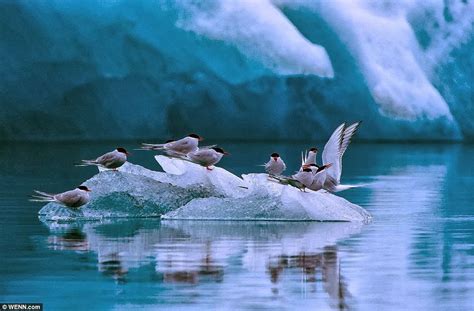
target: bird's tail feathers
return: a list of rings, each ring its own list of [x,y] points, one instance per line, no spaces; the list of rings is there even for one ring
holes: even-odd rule
[[[81,160],[81,162],[80,163],[76,163],[73,165],[80,167],[95,165],[95,166],[100,165],[94,160]]]
[[[138,149],[135,150],[163,150],[164,148],[164,144],[156,144],[142,143],[141,147]]]
[[[53,202],[57,200],[54,198],[54,194],[51,194],[43,192],[36,190],[34,190],[35,194],[33,195],[31,195],[31,197],[30,201],[35,202]]]
[[[279,175],[269,174],[268,179],[269,181],[276,182],[282,184],[287,185],[289,184],[288,179],[287,177]]]
[[[355,188],[357,188],[365,186],[364,184],[351,185],[345,184],[340,184],[334,187],[334,188],[329,191],[334,192],[339,192]]]

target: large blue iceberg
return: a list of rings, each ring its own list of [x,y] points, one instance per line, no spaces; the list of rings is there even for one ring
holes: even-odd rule
[[[173,137],[194,130],[209,138],[288,139],[324,139],[341,120],[366,120],[359,137],[365,139],[472,139],[474,135],[474,89],[474,53],[474,1],[434,1],[419,3],[400,1],[315,1],[311,0],[219,1],[149,1],[145,0],[27,1],[0,1],[0,101],[0,139],[17,140],[107,139]]]

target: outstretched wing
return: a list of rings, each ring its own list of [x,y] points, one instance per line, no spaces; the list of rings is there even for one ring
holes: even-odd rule
[[[323,164],[327,164],[332,163],[332,165],[327,171],[327,182],[335,186],[339,184],[342,171],[342,159],[343,155],[347,148],[350,142],[352,137],[357,130],[361,122],[357,122],[346,127],[345,123],[341,124],[333,133],[328,141],[325,146],[322,154]]]
[[[332,166],[327,170],[327,174],[328,178],[332,178],[336,181],[339,181],[342,170],[342,164],[341,145],[343,138],[345,126],[345,123],[343,123],[335,130],[327,142],[322,153],[322,165],[332,163]]]
[[[358,129],[362,121],[360,121],[355,123],[354,123],[349,126],[347,126],[344,130],[343,138],[341,144],[341,160],[343,155],[351,141],[351,139]]]

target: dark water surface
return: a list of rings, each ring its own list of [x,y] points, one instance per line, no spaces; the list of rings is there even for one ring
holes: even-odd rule
[[[104,143],[30,144],[4,144],[0,150],[0,250],[0,302],[43,302],[46,310],[168,309],[258,309],[281,310],[310,309],[324,310],[343,309],[368,310],[472,310],[474,302],[474,147],[470,145],[390,144],[352,144],[345,156],[343,175],[344,183],[364,183],[367,187],[349,190],[341,195],[371,212],[374,218],[372,224],[327,223],[197,222],[161,221],[154,219],[107,220],[102,222],[42,224],[36,216],[41,206],[27,201],[27,195],[35,188],[52,192],[73,188],[97,172],[94,168],[75,168],[71,164],[78,159],[90,158],[116,147],[116,142]],[[284,157],[290,169],[296,169],[302,144],[241,144],[225,144],[233,156],[222,161],[221,166],[235,173],[254,172],[261,169],[257,165],[267,160],[267,154],[277,151]],[[135,151],[131,162],[158,169],[151,154]],[[133,149],[135,144],[129,143],[123,146]]]

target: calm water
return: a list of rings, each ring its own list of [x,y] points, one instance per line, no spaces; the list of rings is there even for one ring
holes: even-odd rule
[[[43,302],[46,310],[119,309],[246,309],[293,310],[297,309],[410,310],[473,310],[474,300],[474,146],[442,145],[352,144],[345,156],[343,178],[346,183],[365,183],[366,187],[348,191],[341,195],[369,210],[374,218],[371,224],[363,226],[342,223],[164,222],[154,219],[138,219],[66,224],[42,224],[36,215],[41,206],[27,201],[27,195],[35,188],[51,191],[61,191],[74,187],[95,173],[94,168],[74,168],[70,164],[78,159],[91,157],[117,146],[114,142],[97,144],[6,144],[0,148],[0,215],[0,302]],[[224,146],[234,155],[222,161],[222,166],[236,173],[257,171],[270,152],[279,151],[291,169],[297,167],[299,151],[304,144],[231,144]],[[157,168],[150,155],[136,151],[131,161],[152,168]],[[123,146],[133,148],[133,143]]]

